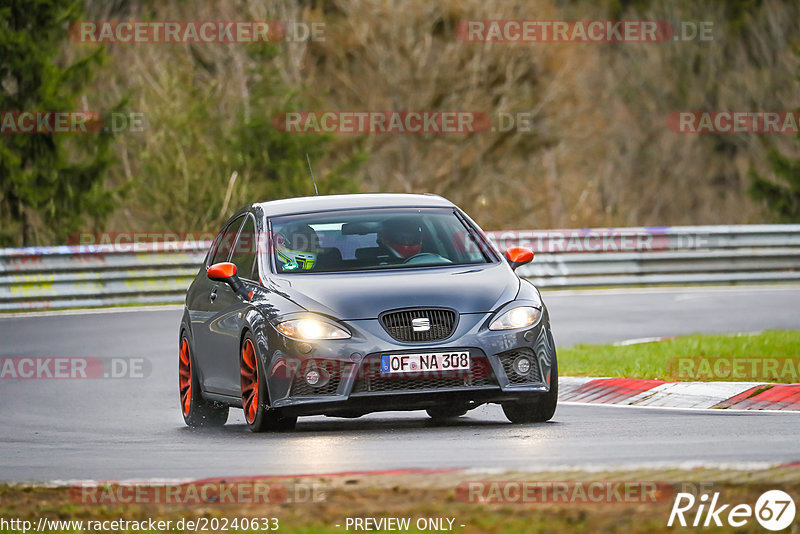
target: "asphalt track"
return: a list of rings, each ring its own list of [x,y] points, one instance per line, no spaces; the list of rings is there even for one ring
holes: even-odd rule
[[[174,308],[6,317],[0,318],[0,356],[145,358],[152,370],[146,378],[75,380],[0,380],[0,480],[13,481],[166,479],[250,475],[306,474],[393,469],[450,467],[535,470],[568,466],[591,468],[640,465],[741,465],[745,463],[779,463],[800,461],[800,414],[672,410],[560,404],[554,420],[547,424],[515,426],[507,422],[498,406],[485,406],[446,426],[434,426],[422,412],[372,414],[359,419],[301,418],[296,431],[290,433],[255,435],[246,430],[240,410],[232,410],[228,425],[221,429],[186,429],[179,414],[177,394],[176,330],[181,312]],[[769,328],[800,328],[800,286],[700,288],[545,293],[558,345],[704,332],[751,332]]]

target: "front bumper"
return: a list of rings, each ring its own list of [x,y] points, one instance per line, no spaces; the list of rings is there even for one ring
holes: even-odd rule
[[[265,368],[269,370],[267,378],[271,406],[293,415],[310,415],[317,414],[355,416],[377,411],[422,409],[445,404],[461,403],[471,406],[492,402],[520,400],[549,392],[550,371],[557,358],[545,308],[538,324],[526,329],[507,331],[490,331],[486,326],[492,314],[462,314],[452,336],[443,341],[423,343],[402,343],[392,338],[375,319],[346,322],[353,335],[351,339],[308,343],[287,339],[272,328],[261,353],[266,355]],[[387,376],[380,373],[380,356],[386,354],[405,354],[468,351],[471,359],[470,371],[446,371]],[[512,370],[513,362],[522,356],[532,363],[530,371],[524,376]],[[320,375],[320,382],[312,387],[305,379],[307,372],[313,369]]]

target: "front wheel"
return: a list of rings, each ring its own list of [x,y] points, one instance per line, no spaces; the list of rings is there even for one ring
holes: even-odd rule
[[[181,337],[179,352],[179,389],[182,415],[186,424],[191,427],[199,427],[203,426],[212,427],[222,426],[226,423],[229,412],[229,406],[204,399],[200,391],[199,382],[194,367],[190,343],[187,335],[184,331]]]
[[[557,362],[554,357],[553,365],[550,374],[550,389],[547,393],[529,401],[517,401],[501,403],[504,413],[510,422],[517,424],[546,422],[552,418],[556,410],[558,395],[558,379]]]
[[[263,432],[273,430],[294,430],[297,418],[283,415],[279,410],[271,409],[268,404],[268,398],[265,375],[261,361],[257,354],[255,343],[252,335],[249,331],[243,338],[241,350],[240,365],[242,403],[246,422],[251,432]]]

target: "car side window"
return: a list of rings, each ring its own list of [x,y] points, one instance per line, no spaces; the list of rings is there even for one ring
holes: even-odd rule
[[[253,216],[247,216],[239,234],[230,261],[236,265],[238,274],[241,278],[252,279],[253,275],[254,266],[256,259],[256,235],[255,222]]]
[[[222,262],[227,262],[234,244],[235,239],[242,222],[243,222],[243,217],[239,217],[230,223],[217,237],[217,247],[210,265]]]
[[[207,268],[212,265],[212,261],[218,247],[222,234],[223,233],[218,233],[214,238],[205,259],[205,267]]]

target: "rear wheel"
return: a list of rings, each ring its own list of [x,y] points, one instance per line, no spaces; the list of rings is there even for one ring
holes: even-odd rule
[[[273,430],[292,430],[295,426],[297,418],[283,415],[279,410],[271,409],[268,405],[268,399],[265,376],[261,362],[257,355],[255,344],[252,334],[248,332],[243,339],[241,350],[240,365],[242,404],[246,423],[252,432],[263,432]]]
[[[468,410],[466,406],[459,404],[457,405],[445,405],[433,407],[426,410],[427,414],[434,420],[443,420],[460,417],[466,414]]]
[[[213,401],[208,401],[202,397],[197,376],[194,370],[193,360],[190,343],[185,331],[181,338],[179,349],[179,385],[181,409],[185,423],[190,427],[209,426],[222,426],[227,422],[229,407]]]
[[[554,357],[553,364],[550,375],[550,388],[549,392],[534,399],[527,401],[518,401],[502,403],[503,410],[507,418],[513,423],[529,423],[546,422],[552,418],[556,410],[558,394],[558,379],[557,362]]]

